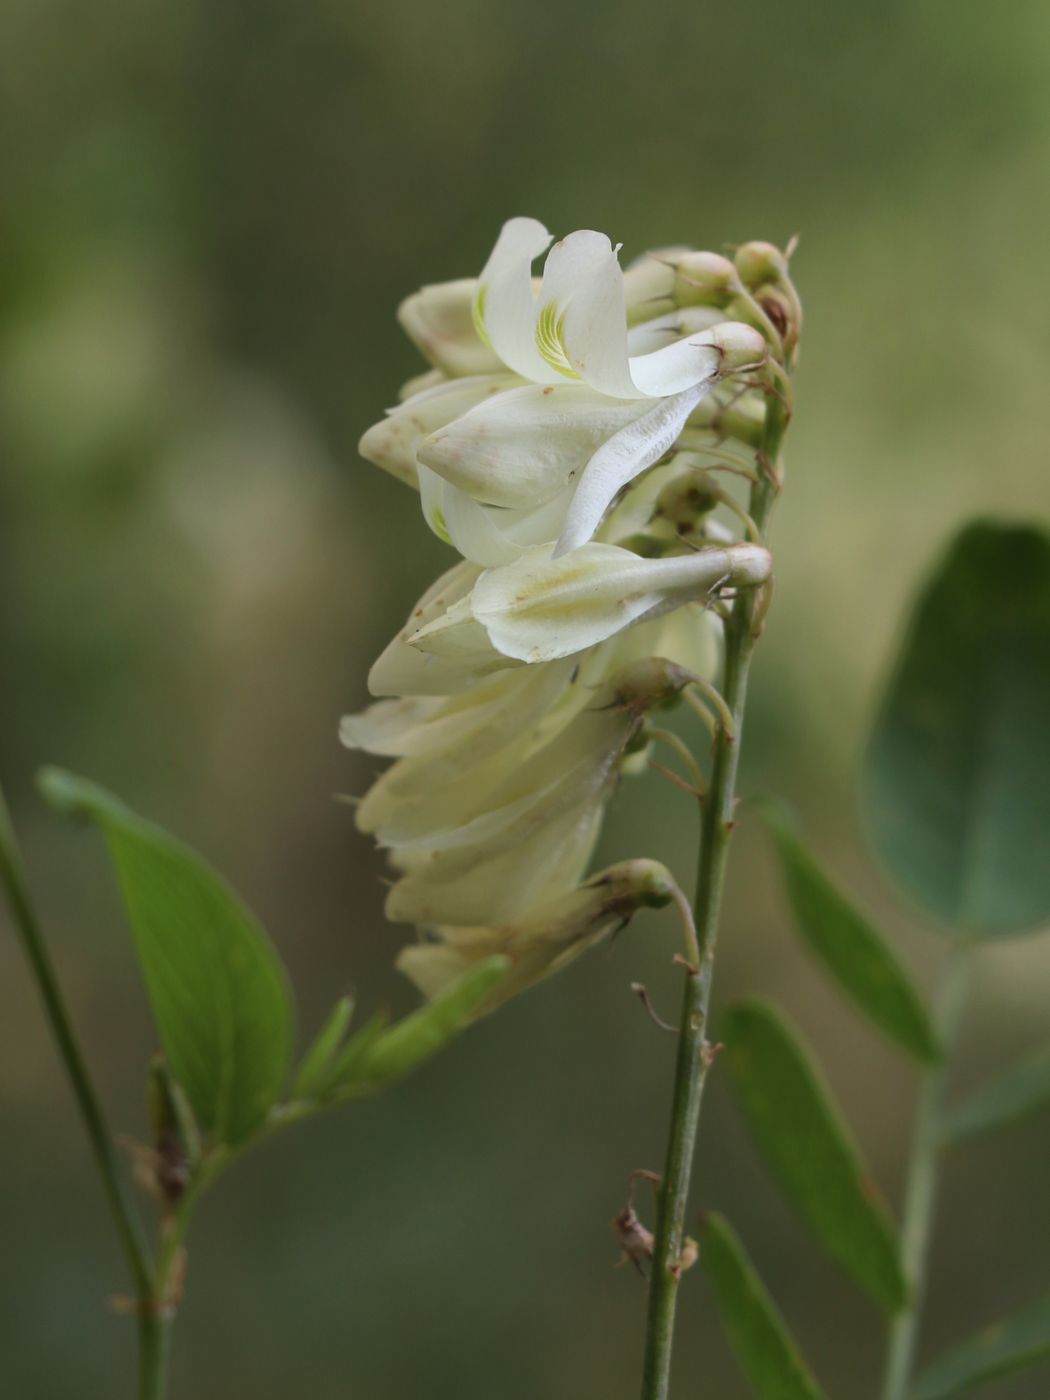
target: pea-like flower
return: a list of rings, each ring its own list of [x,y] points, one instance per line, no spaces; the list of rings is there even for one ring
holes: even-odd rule
[[[473,561],[488,565],[508,563],[529,546],[553,542],[558,555],[592,539],[617,493],[669,451],[699,405],[726,378],[763,363],[768,345],[759,330],[709,307],[673,308],[629,328],[627,282],[609,238],[587,229],[571,234],[550,249],[538,290],[533,286],[532,265],[552,239],[538,220],[519,218],[507,222],[477,283],[462,281],[418,293],[402,306],[401,321],[435,365],[438,376],[364,435],[361,454],[419,488],[430,527]],[[663,306],[660,290],[674,293],[674,271],[651,258],[644,265],[644,288]]]
[[[675,900],[675,881],[665,866],[655,860],[634,859],[608,867],[569,892],[542,901],[520,920],[484,927],[437,927],[423,940],[403,949],[396,964],[428,998],[439,994],[478,961],[498,953],[510,960],[510,973],[497,985],[482,1012],[490,1012],[511,996],[560,971],[589,948],[618,931],[642,908],[663,908]]]
[[[706,686],[717,667],[721,595],[768,583],[772,561],[712,473],[723,460],[746,475],[761,465],[725,455],[724,439],[756,447],[750,373],[762,370],[775,331],[727,259],[676,248],[648,255],[622,272],[615,246],[592,230],[571,234],[550,248],[539,279],[532,268],[552,240],[537,220],[513,219],[505,225],[480,277],[425,288],[402,303],[399,320],[432,368],[406,388],[403,401],[361,439],[362,454],[417,491],[426,522],[462,556],[424,595],[369,674],[375,704],[342,722],[344,744],[395,760],[357,804],[357,825],[385,847],[396,876],[385,905],[390,919],[419,925],[425,937],[403,953],[400,965],[428,996],[493,951],[507,954],[512,968],[497,1001],[544,978],[647,903],[668,903],[668,873],[651,861],[626,861],[589,880],[585,874],[609,799],[624,774],[637,770],[659,729],[648,718],[694,686]]]

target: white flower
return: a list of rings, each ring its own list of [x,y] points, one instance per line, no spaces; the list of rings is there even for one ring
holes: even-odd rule
[[[593,876],[577,888],[545,900],[518,920],[485,927],[439,927],[428,940],[406,947],[396,963],[428,999],[439,994],[477,961],[497,953],[510,958],[511,970],[482,1009],[484,1015],[506,1000],[558,971],[602,939],[622,928],[641,907],[664,908],[674,897],[675,883],[667,868],[654,860],[636,859],[616,864]]]
[[[623,272],[618,263],[618,251],[605,235],[587,229],[572,233],[554,245],[547,258],[538,294],[532,286],[532,262],[548,249],[552,236],[538,220],[516,217],[505,224],[479,280],[475,309],[477,327],[503,363],[526,379],[545,385],[577,380],[610,397],[632,399],[676,395],[713,382],[724,369],[727,354],[737,357],[731,368],[763,357],[766,342],[750,326],[734,326],[729,349],[707,331],[677,339],[661,349],[629,357]]]
[[[398,965],[430,996],[481,958],[500,952],[510,960],[511,974],[485,1008],[549,975],[644,904],[681,900],[666,870],[650,861],[625,862],[582,884],[609,799],[622,775],[644,768],[649,745],[669,738],[645,718],[696,680],[714,676],[721,630],[718,594],[766,584],[772,564],[765,548],[738,540],[732,529],[751,522],[709,475],[715,462],[749,475],[753,468],[722,446],[725,435],[755,449],[763,423],[761,394],[725,380],[762,365],[778,328],[732,264],[719,256],[676,249],[645,256],[622,273],[611,241],[592,230],[573,233],[550,249],[540,279],[531,267],[551,238],[534,219],[507,222],[480,277],[423,288],[399,308],[401,324],[432,367],[403,389],[402,401],[362,438],[361,453],[417,490],[427,524],[463,557],[425,593],[369,673],[369,690],[379,701],[341,724],[344,744],[395,760],[356,805],[357,824],[386,848],[396,877],[385,904],[388,917],[428,929],[427,940],[404,951]],[[736,307],[752,324],[726,319]]]
[[[508,221],[476,285],[468,280],[425,289],[402,304],[400,316],[410,335],[442,374],[471,376],[432,384],[406,401],[362,438],[361,453],[420,489],[425,517],[434,531],[472,561],[489,566],[509,563],[530,546],[555,542],[555,554],[566,553],[593,538],[617,493],[670,450],[692,415],[723,378],[762,361],[767,345],[759,332],[706,307],[666,311],[675,271],[653,256],[630,270],[635,312],[650,302],[655,314],[628,330],[627,281],[608,237],[586,229],[569,235],[550,250],[538,290],[533,287],[532,262],[550,244],[550,233],[534,219]],[[467,323],[466,299],[473,288],[473,327]]]
[[[492,664],[501,656],[528,663],[547,662],[588,649],[634,623],[689,601],[702,599],[721,585],[755,586],[769,579],[771,564],[769,553],[761,546],[742,544],[708,548],[663,559],[646,559],[618,546],[591,543],[557,559],[547,547],[528,551],[515,563],[480,574],[470,592],[405,637],[405,645],[447,660],[469,656],[474,665],[485,665],[486,639],[493,651]]]
[[[402,759],[375,785],[357,809],[358,824],[390,849],[393,864],[404,873],[387,897],[387,915],[394,921],[458,925],[518,917],[540,890],[549,895],[575,885],[590,854],[608,797],[648,711],[677,695],[692,675],[665,659],[651,658],[622,668],[596,689],[583,685],[580,677],[547,714],[509,735],[481,761],[457,768],[440,767],[444,755]]]

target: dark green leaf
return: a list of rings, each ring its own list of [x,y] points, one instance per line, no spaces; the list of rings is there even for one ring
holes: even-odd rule
[[[731,1226],[722,1216],[715,1214],[706,1217],[701,1238],[700,1258],[737,1360],[760,1400],[823,1400],[824,1394],[803,1361],[777,1307],[764,1286]]]
[[[295,1077],[291,1095],[292,1099],[302,1099],[317,1096],[320,1085],[325,1081],[337,1053],[342,1045],[353,1015],[354,999],[345,995],[338,1000],[305,1054]]]
[[[971,1098],[949,1115],[944,1130],[945,1140],[957,1143],[981,1136],[1021,1120],[1050,1104],[1050,1050],[1042,1050],[979,1089]]]
[[[978,1335],[941,1356],[919,1377],[912,1394],[912,1400],[945,1400],[968,1392],[988,1381],[1022,1370],[1050,1357],[1050,1296],[1009,1319],[990,1326]]]
[[[41,775],[40,788],[57,808],[89,817],[101,827],[116,867],[152,1009],[167,1059],[202,1129],[221,1142],[237,1144],[258,1128],[280,1093],[290,1058],[292,1023],[291,1002],[284,970],[264,932],[232,891],[196,854],[154,825],[138,817],[100,786],[52,768]]]
[[[757,1143],[790,1199],[826,1249],[867,1294],[889,1312],[899,1310],[907,1294],[894,1231],[872,1181],[868,1177],[816,1071],[796,1039],[772,1009],[754,1002],[737,1005],[728,1014],[723,1036],[734,1085]]]
[[[372,1042],[349,1069],[344,1069],[339,1080],[339,1089],[371,1090],[402,1076],[431,1057],[470,1024],[509,969],[509,960],[497,955],[479,962],[427,1004],[395,1024]]]
[[[864,792],[868,820],[878,852],[901,889],[934,916],[958,931],[994,938],[1030,930],[1050,920],[1050,645],[1050,538],[1040,529],[980,522],[964,529],[922,594],[874,730],[866,761]]]
[[[909,979],[892,951],[865,916],[834,886],[798,838],[788,814],[779,803],[763,802],[758,807],[774,838],[787,891],[798,928],[818,959],[847,995],[857,1004],[883,1032],[919,1059],[930,1061],[937,1057],[936,1042],[927,1014]]]

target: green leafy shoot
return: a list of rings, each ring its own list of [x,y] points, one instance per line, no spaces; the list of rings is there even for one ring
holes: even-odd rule
[[[895,1234],[883,1205],[816,1071],[791,1031],[770,1007],[755,1001],[736,1005],[727,1015],[722,1035],[734,1088],[757,1144],[796,1209],[824,1247],[866,1293],[888,1313],[897,1312],[905,1303],[906,1291]]]
[[[378,1035],[351,1061],[342,1065],[336,1085],[340,1093],[368,1093],[402,1076],[433,1056],[472,1022],[509,970],[509,959],[496,955],[478,962],[431,1001]],[[352,1040],[347,1051],[354,1048]]]
[[[264,931],[230,888],[199,856],[155,825],[140,818],[102,787],[63,771],[48,768],[40,777],[41,792],[59,810],[88,818],[101,828],[115,865],[150,1003],[166,1059],[200,1126],[218,1144],[239,1145],[259,1130],[281,1091],[290,1061],[293,1014],[285,971]]]
[[[298,1100],[318,1097],[318,1085],[325,1082],[336,1055],[343,1043],[353,1016],[355,1003],[352,997],[344,996],[337,1001],[304,1055],[294,1080],[290,1098]]]
[[[972,1338],[942,1355],[920,1376],[912,1392],[912,1400],[946,1400],[966,1393],[994,1379],[1018,1372],[1050,1358],[1050,1296],[1006,1320],[994,1324]]]
[[[806,1367],[778,1309],[758,1275],[730,1224],[719,1214],[706,1217],[701,1234],[700,1259],[733,1350],[759,1400],[824,1400],[824,1393]]]
[[[766,800],[757,807],[774,840],[787,892],[798,930],[823,967],[845,993],[889,1038],[921,1061],[933,1061],[937,1055],[935,1036],[922,1002],[892,950],[869,921],[830,881],[797,836],[794,823],[783,804]]]
[[[869,827],[878,853],[900,889],[934,917],[961,934],[991,938],[1030,931],[1050,921],[1050,723],[1050,536],[1038,528],[978,522],[962,530],[920,597],[868,748],[863,791]]]
[[[1050,1048],[1042,1050],[1020,1062],[1002,1075],[979,1088],[974,1095],[948,1115],[943,1131],[945,1142],[957,1144],[974,1139],[1019,1122],[1050,1105]]]
[[[326,1071],[315,1086],[314,1093],[316,1097],[323,1099],[354,1097],[368,1089],[360,1089],[356,1095],[354,1089],[359,1087],[358,1068],[369,1054],[377,1041],[388,1029],[390,1017],[385,1011],[378,1011],[351,1037],[342,1050],[330,1063]]]

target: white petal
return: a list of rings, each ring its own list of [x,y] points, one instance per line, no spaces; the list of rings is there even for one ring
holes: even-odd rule
[[[516,794],[512,792],[495,801],[490,794],[531,769],[533,755],[545,751],[593,700],[593,693],[580,685],[571,686],[572,662],[568,660],[551,666],[521,667],[470,688],[489,697],[482,703],[455,711],[463,696],[444,702],[442,714],[416,732],[417,752],[393,765],[369,790],[354,812],[360,830],[378,832],[389,845],[429,832],[435,837],[471,822],[489,805],[507,804]],[[408,847],[400,846],[398,856],[401,864]]]
[[[444,515],[444,495],[446,483],[427,467],[420,462],[417,466],[417,476],[422,512],[427,524],[434,534],[445,543],[451,543]]]
[[[558,557],[582,545],[592,537],[617,493],[638,475],[656,462],[673,445],[691,412],[715,383],[713,378],[672,397],[661,400],[643,416],[622,429],[600,447],[587,464],[573,497],[554,555]]]
[[[764,581],[770,573],[769,553],[758,546],[744,545],[707,549],[667,559],[644,559],[616,546],[591,543],[555,560],[543,549],[531,551],[516,563],[484,573],[473,589],[470,602],[474,617],[484,625],[494,646],[505,655],[531,663],[571,655],[613,635],[633,622],[691,599],[701,599],[722,581],[752,584]]]
[[[713,382],[721,369],[722,359],[720,353],[700,336],[691,336],[649,353],[632,357],[630,364],[632,378],[640,391],[651,396],[676,394],[701,382]]]
[[[346,747],[384,756],[400,756],[411,750],[416,736],[445,708],[440,697],[411,697],[381,700],[359,713],[344,716],[340,723],[339,734],[340,742]]]
[[[478,286],[477,280],[470,278],[427,286],[405,299],[398,309],[398,319],[406,333],[427,360],[438,369],[453,377],[499,372],[502,366],[498,356],[479,336],[473,312]]]
[[[537,348],[535,338],[536,310],[531,271],[532,263],[549,245],[552,236],[539,221],[527,218],[514,218],[505,223],[480,278],[475,309],[477,320],[498,357],[514,371],[535,382],[554,382],[560,377],[544,361]]]
[[[477,925],[506,921],[522,915],[535,901],[568,891],[578,882],[594,848],[603,812],[601,805],[588,804],[582,812],[572,811],[538,829],[530,840],[479,863],[470,864],[462,851],[437,852],[416,866],[390,890],[385,912],[390,920],[423,924]]]
[[[607,704],[606,708],[588,708],[549,743],[536,749],[528,732],[487,764],[466,768],[457,783],[423,793],[421,800],[395,805],[375,831],[381,843],[391,846],[420,846],[435,850],[483,848],[488,855],[529,838],[535,829],[557,819],[565,811],[597,796],[612,778],[626,742],[637,727],[637,716],[626,707]]]
[[[446,481],[443,485],[443,517],[449,540],[462,555],[473,562],[489,567],[511,563],[520,556],[523,547],[517,544],[501,529],[497,518],[500,513],[480,504],[464,492]],[[436,480],[440,480],[434,473],[428,472]]]
[[[431,369],[409,379],[402,384],[398,391],[398,403],[403,403],[416,395],[448,383],[449,377],[437,369]]]
[[[549,501],[527,510],[513,510],[481,505],[446,481],[442,499],[443,518],[450,541],[466,559],[490,568],[515,561],[528,548],[553,542],[562,528],[571,497],[571,489],[560,493]]]
[[[437,758],[446,769],[483,761],[533,726],[552,709],[569,685],[573,667],[570,659],[548,666],[505,670],[453,697],[409,697],[380,701],[358,714],[344,717],[339,737],[349,747],[392,757]]]
[[[581,229],[555,244],[546,260],[537,316],[537,340],[546,362],[562,374],[581,379],[601,393],[620,398],[639,397],[628,367],[623,275],[615,250],[606,235]]]
[[[633,324],[672,309],[675,284],[675,263],[690,249],[680,246],[656,249],[645,253],[630,263],[624,270],[624,289],[629,324]]]
[[[447,609],[469,593],[480,572],[476,565],[461,561],[439,579],[420,599],[403,629],[387,647],[372,667],[368,677],[369,692],[375,696],[434,695],[449,695],[461,690],[468,681],[481,674],[470,658],[425,655],[406,641],[410,635],[429,621],[445,615]],[[498,669],[491,664],[487,669]]]
[[[418,443],[418,460],[481,502],[512,508],[530,508],[551,498],[577,477],[602,443],[648,411],[644,399],[616,400],[579,384],[517,387],[485,400]]]
[[[632,359],[665,348],[670,344],[681,339],[703,333],[724,321],[724,313],[714,308],[704,307],[682,308],[635,324],[628,332],[628,351]]]
[[[441,382],[416,394],[389,412],[387,416],[364,434],[358,448],[361,455],[408,484],[417,486],[416,448],[423,439],[491,396],[520,382],[507,373]]]

